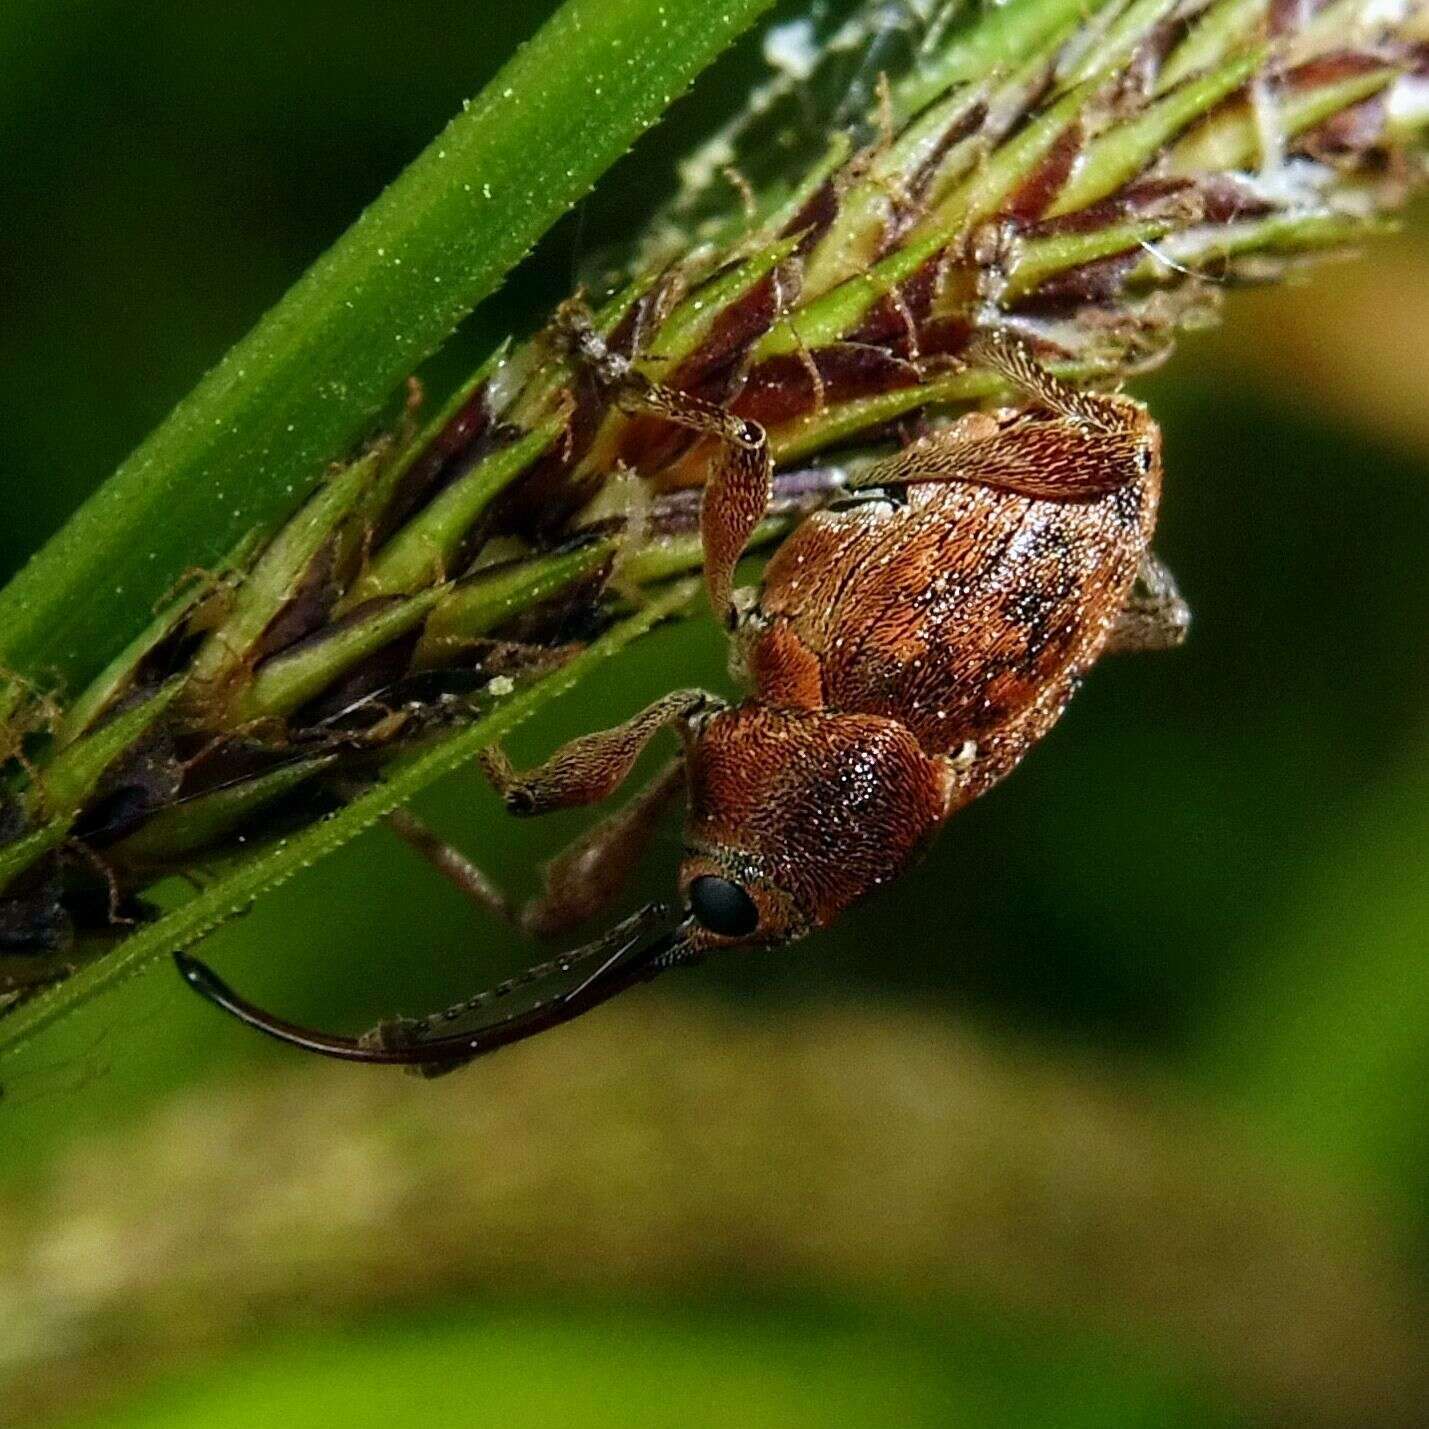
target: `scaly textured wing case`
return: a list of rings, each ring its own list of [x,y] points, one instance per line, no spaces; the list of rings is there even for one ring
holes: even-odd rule
[[[754,639],[749,662],[762,696],[777,702],[800,671],[805,700],[810,692],[809,670],[817,664],[821,702],[829,709],[890,715],[909,726],[929,753],[955,751],[967,740],[982,741],[1017,721],[1048,689],[1092,664],[1131,588],[1154,522],[1159,483],[1154,472],[1088,502],[1035,500],[982,486],[937,484],[909,487],[904,502],[867,502],[810,517],[782,547],[768,568],[759,608],[768,626]]]

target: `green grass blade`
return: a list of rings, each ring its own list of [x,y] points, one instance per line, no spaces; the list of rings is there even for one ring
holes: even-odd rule
[[[251,526],[281,518],[307,493],[328,462],[346,456],[408,373],[434,351],[535,242],[729,42],[770,6],[767,0],[570,0],[171,415],[0,595],[0,667],[65,681],[72,689],[93,675],[148,621],[154,604],[184,568],[216,561]]]

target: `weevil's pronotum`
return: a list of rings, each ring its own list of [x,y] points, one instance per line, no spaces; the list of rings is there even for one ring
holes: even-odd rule
[[[573,740],[536,769],[519,773],[495,750],[483,766],[512,813],[530,815],[602,801],[617,791],[646,745],[665,728],[679,733],[684,752],[625,808],[590,831],[547,869],[547,891],[525,920],[549,933],[604,908],[637,860],[664,807],[686,792],[685,847],[677,878],[681,912],[648,907],[599,940],[441,1014],[360,1040],[314,1033],[277,1020],[236,996],[204,964],[180,954],[180,969],[194,989],[256,1028],[306,1049],[350,1060],[442,1068],[567,1021],[637,982],[721,948],[781,945],[830,924],[847,907],[900,874],[953,813],[1003,779],[1059,717],[1081,677],[1106,650],[1175,646],[1188,628],[1187,610],[1150,548],[1161,480],[1160,431],[1143,406],[1124,396],[1079,392],[1053,377],[1013,338],[984,335],[968,353],[1026,395],[1026,406],[969,415],[873,466],[841,502],[804,520],[772,558],[758,591],[731,591],[733,569],[768,500],[773,462],[760,426],[645,381],[587,337],[585,357],[620,405],[690,427],[719,441],[701,519],[707,589],[754,693],[734,706],[700,689],[672,692],[617,727]],[[521,986],[563,990],[467,1031],[438,1033]],[[405,832],[478,897],[491,900],[481,875],[408,822]]]

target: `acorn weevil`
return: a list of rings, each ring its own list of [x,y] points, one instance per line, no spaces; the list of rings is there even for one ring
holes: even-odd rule
[[[1017,339],[984,333],[967,354],[1026,396],[1024,406],[970,414],[873,465],[839,502],[806,518],[770,560],[759,591],[732,591],[733,569],[769,498],[773,461],[760,425],[646,380],[586,330],[569,339],[622,409],[678,423],[718,443],[700,517],[707,589],[754,693],[734,706],[699,689],[670,693],[619,726],[572,740],[536,769],[517,773],[498,749],[487,752],[483,767],[513,814],[531,815],[604,801],[624,782],[643,748],[665,728],[679,734],[684,752],[626,807],[588,832],[548,867],[546,893],[523,916],[526,928],[551,934],[603,909],[637,861],[662,810],[686,791],[685,849],[678,873],[679,913],[652,904],[596,941],[431,1018],[393,1023],[364,1038],[331,1037],[280,1021],[240,998],[200,961],[177,955],[189,985],[254,1028],[311,1051],[355,1061],[444,1069],[571,1019],[633,984],[722,948],[782,945],[830,924],[847,907],[899,875],[952,814],[1004,778],[1058,719],[1082,676],[1106,650],[1166,648],[1181,643],[1189,623],[1186,608],[1150,546],[1161,482],[1160,430],[1142,405],[1124,396],[1078,391],[1046,372]],[[490,903],[490,883],[407,817],[396,825],[450,876]],[[464,1032],[439,1032],[521,989],[561,982],[564,989]]]

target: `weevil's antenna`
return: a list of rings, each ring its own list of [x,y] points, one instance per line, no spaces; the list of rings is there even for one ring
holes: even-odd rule
[[[669,928],[670,911],[665,906],[652,903],[594,942],[532,969],[441,1013],[415,1023],[416,1039],[407,1043],[388,1045],[306,1029],[261,1010],[235,992],[203,962],[181,951],[174,954],[175,963],[187,984],[202,997],[246,1025],[277,1040],[315,1054],[352,1062],[427,1067],[454,1066],[575,1019],[621,992],[672,967],[700,958],[686,941],[689,921]],[[574,986],[470,1031],[421,1039],[420,1032],[478,1009],[516,989],[544,984],[590,962],[595,966]],[[649,934],[660,924],[668,925],[649,942]]]

